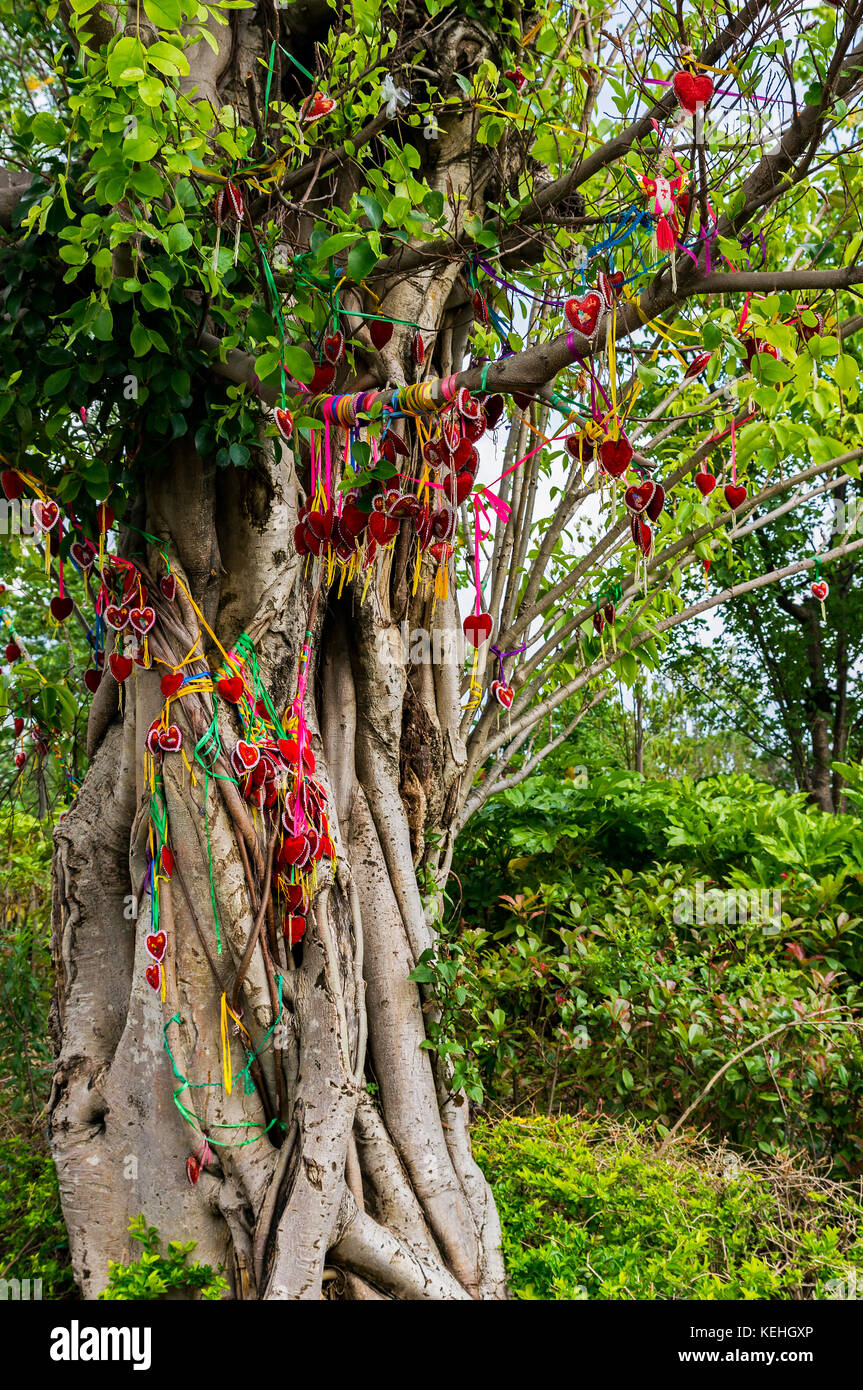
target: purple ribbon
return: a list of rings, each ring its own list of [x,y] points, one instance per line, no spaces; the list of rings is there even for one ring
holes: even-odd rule
[[[477,258],[476,263],[486,274],[500,285],[523,297],[530,299],[541,305],[554,308],[562,308],[566,300],[541,298],[499,276],[487,261]]]
[[[498,661],[499,671],[498,678],[501,684],[506,684],[503,664],[505,659],[523,653],[526,649],[526,643],[518,648],[503,652],[495,644],[490,647],[490,652],[497,657]]]

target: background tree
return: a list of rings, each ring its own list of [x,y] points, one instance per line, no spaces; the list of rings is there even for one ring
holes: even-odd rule
[[[856,121],[863,78],[857,39],[863,5],[818,8],[804,30],[791,4],[670,10],[417,4],[286,5],[143,0],[141,7],[3,3],[3,359],[2,448],[8,473],[60,503],[69,524],[45,540],[83,603],[86,585],[68,563],[74,525],[136,570],[156,617],[143,663],[121,687],[107,668],[89,711],[87,778],[56,832],[54,932],[57,974],[52,1135],[76,1273],[86,1295],[102,1287],[134,1213],[226,1267],[238,1298],[320,1298],[326,1266],[346,1297],[500,1298],[505,1292],[495,1205],[472,1156],[457,1063],[434,1046],[435,996],[420,997],[457,834],[485,799],[548,758],[602,697],[612,669],[628,684],[657,663],[666,633],[713,606],[812,568],[807,556],[688,600],[680,584],[687,567],[725,553],[753,516],[766,525],[796,487],[854,470],[860,456],[851,292],[860,281]],[[315,458],[329,458],[329,486],[370,496],[398,472],[423,487],[419,445],[458,390],[465,419],[479,396],[489,423],[503,394],[514,402],[495,483],[419,556],[412,522],[342,577],[332,555],[298,555],[293,538]],[[280,825],[252,813],[229,763],[240,725],[210,676],[241,640],[256,662],[252,696],[290,711],[302,664],[317,776],[326,792],[335,869],[322,860],[301,951],[285,941],[271,872]],[[144,742],[165,701],[159,675],[181,666],[198,677],[170,708],[192,761],[164,758],[162,782],[174,867],[161,881],[164,999],[147,984],[152,789]],[[474,671],[450,645],[440,662],[412,661],[390,637],[401,628],[461,633],[457,583],[478,586],[502,656],[499,672],[484,642]],[[646,482],[659,471],[670,500],[648,535],[594,455],[592,427],[617,454],[624,428]],[[656,264],[649,243],[660,216],[642,181],[680,169],[679,248]],[[716,87],[709,128],[687,118],[669,80],[689,64]],[[745,466],[747,494],[695,491],[691,477],[708,462],[727,484]],[[831,232],[830,250],[785,263],[813,221]],[[404,419],[388,420],[390,469],[373,455],[394,399]],[[487,694],[498,672],[513,692],[508,712]],[[229,1091],[226,1037],[247,1062]],[[826,565],[863,545],[844,538],[821,557]],[[814,369],[830,419],[809,410]],[[577,302],[593,284],[606,284],[601,302]],[[779,129],[754,128],[765,108]],[[595,278],[622,269],[624,286]],[[332,393],[353,400],[339,417]]]

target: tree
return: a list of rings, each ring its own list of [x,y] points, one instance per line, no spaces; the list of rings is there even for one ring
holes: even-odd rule
[[[51,1101],[52,1138],[77,1277],[88,1295],[103,1286],[135,1214],[227,1270],[236,1298],[320,1298],[327,1269],[343,1296],[452,1299],[505,1297],[495,1204],[472,1155],[457,1051],[431,1044],[436,999],[426,985],[456,834],[488,796],[530,774],[602,700],[610,671],[630,684],[656,664],[666,633],[708,608],[812,566],[808,557],[687,603],[679,584],[687,566],[723,552],[732,529],[775,513],[790,488],[857,468],[853,293],[863,274],[856,264],[861,5],[820,9],[804,31],[791,4],[708,5],[687,15],[654,3],[630,19],[598,6],[354,2],[350,7],[143,0],[141,6],[4,4],[3,375],[4,488],[38,498],[44,545],[77,594],[113,623],[88,719],[86,779],[55,833],[56,1072]],[[478,484],[472,448],[506,407],[513,413],[497,484]],[[832,235],[789,270],[782,259],[813,219]],[[845,402],[829,432],[811,410],[813,368],[828,402]],[[725,488],[694,491],[692,476],[730,453]],[[9,709],[29,708],[19,657],[9,672]],[[476,608],[465,669],[458,581]],[[780,138],[752,129],[763,104],[783,117]],[[721,111],[749,122],[737,135],[713,119]],[[825,565],[863,544],[848,539],[824,554]],[[437,636],[429,661],[410,634]]]

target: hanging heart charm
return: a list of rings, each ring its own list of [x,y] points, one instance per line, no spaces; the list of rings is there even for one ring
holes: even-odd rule
[[[289,410],[277,407],[274,412],[274,417],[277,428],[280,434],[286,441],[290,441],[293,431],[293,416]]]
[[[167,939],[163,930],[157,933],[148,935],[145,942],[146,948],[148,952],[156,962],[161,962],[165,954],[167,943]]]
[[[812,582],[811,591],[815,598],[822,602],[826,599],[829,593],[829,586],[827,582],[823,580]]]
[[[133,666],[132,659],[122,654],[112,653],[109,659],[109,666],[112,674],[117,682],[121,683],[126,680],[131,673]]]
[[[493,619],[490,613],[483,612],[468,615],[463,622],[463,630],[465,637],[474,647],[478,648],[489,639],[493,626]]]
[[[674,74],[673,81],[673,89],[681,107],[690,114],[694,114],[699,106],[704,107],[709,101],[713,95],[714,85],[712,79],[706,75],[695,76],[685,71],[681,71]]]
[[[175,752],[180,750],[183,740],[182,732],[176,724],[171,724],[167,729],[163,729],[159,732],[158,739],[159,748],[164,752]]]
[[[66,620],[72,614],[74,607],[74,603],[71,597],[67,595],[56,595],[51,601],[49,606],[51,615],[58,623]]]
[[[3,470],[0,474],[0,483],[7,499],[11,501],[19,499],[23,493],[24,489],[24,482],[16,472],[12,470]]]
[[[724,495],[727,503],[732,511],[736,511],[746,499],[747,493],[744,485],[731,483],[724,487]]]
[[[605,473],[614,478],[619,478],[625,474],[633,455],[633,448],[624,434],[617,439],[608,438],[602,441],[599,448],[600,465]]]
[[[243,740],[239,740],[231,756],[232,763],[236,771],[241,774],[250,771],[258,764],[261,755],[260,750],[256,744]]]
[[[76,541],[70,547],[69,555],[72,560],[80,570],[86,573],[92,569],[95,559],[95,554],[86,546],[80,542]]]
[[[624,503],[628,510],[636,515],[645,510],[651,501],[656,490],[656,484],[649,478],[637,486],[633,485],[626,489],[624,496]]]
[[[338,331],[324,339],[323,344],[323,352],[326,359],[330,364],[334,366],[342,360],[344,354],[345,340],[344,335]]]
[[[218,694],[231,703],[235,704],[239,703],[243,693],[244,687],[242,676],[236,675],[229,678],[223,678],[218,681],[216,687]]]
[[[311,123],[332,112],[336,105],[335,99],[329,98],[320,92],[316,92],[313,97],[306,99],[301,108],[301,119],[306,123]]]
[[[175,574],[171,573],[161,577],[160,582],[160,590],[165,599],[169,602],[173,602],[176,596],[177,588],[177,582]]]
[[[565,315],[573,328],[587,337],[591,337],[597,326],[603,306],[603,301],[599,293],[592,291],[582,298],[569,298],[565,304]]]
[[[393,334],[394,329],[394,325],[390,322],[383,320],[374,320],[370,323],[369,330],[371,339],[376,349],[381,350],[390,340]]]
[[[636,516],[630,518],[630,527],[633,540],[645,558],[650,554],[652,543],[652,533],[651,526]]]
[[[503,681],[496,679],[491,682],[490,690],[493,696],[500,706],[505,709],[510,709],[514,696],[514,689]]]
[[[150,606],[132,608],[129,612],[129,622],[133,629],[143,637],[154,625],[156,616],[154,609]]]
[[[335,367],[328,363],[316,363],[312,379],[309,385],[311,395],[322,393],[331,385],[335,377]]]
[[[698,472],[695,477],[695,483],[702,496],[706,497],[715,489],[717,482],[716,477],[707,472]]]
[[[113,629],[117,631],[121,631],[126,628],[129,622],[129,609],[124,605],[120,605],[108,604],[104,611],[104,616],[106,624]]]
[[[161,968],[159,964],[155,962],[148,966],[145,972],[145,976],[148,983],[154,991],[158,991],[161,983]]]
[[[31,513],[34,525],[39,531],[46,532],[51,530],[58,520],[59,514],[59,507],[57,503],[51,500],[37,499],[32,504]]]
[[[182,671],[168,672],[161,678],[160,685],[160,690],[165,700],[173,697],[182,686],[184,682],[184,675]]]

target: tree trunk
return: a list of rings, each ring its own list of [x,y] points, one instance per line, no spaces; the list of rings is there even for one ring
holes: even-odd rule
[[[422,1001],[408,974],[435,935],[418,889],[412,849],[413,801],[400,795],[400,748],[421,746],[431,753],[419,771],[405,764],[439,823],[446,790],[458,773],[458,686],[448,668],[408,672],[388,634],[399,629],[389,593],[400,584],[393,574],[360,601],[363,578],[332,602],[318,602],[306,709],[320,780],[326,785],[337,868],[322,876],[299,966],[272,923],[262,931],[241,988],[241,1018],[260,1057],[228,1097],[220,1083],[219,999],[231,995],[263,888],[266,835],[253,825],[233,785],[165,758],[165,791],[176,869],[161,903],[169,941],[164,1005],[145,981],[148,889],[129,920],[123,907],[145,877],[149,790],[144,782],[143,739],[162,702],[158,670],[140,670],[122,709],[102,732],[82,792],[57,828],[54,917],[59,1055],[52,1109],[53,1143],[76,1275],[87,1297],[106,1284],[109,1260],[129,1259],[128,1220],[140,1211],[168,1239],[196,1239],[201,1260],[227,1265],[238,1298],[320,1298],[325,1262],[352,1272],[340,1285],[349,1297],[368,1287],[401,1298],[503,1297],[505,1289],[494,1203],[469,1151],[466,1106],[455,1103],[425,1050]],[[305,574],[286,544],[296,506],[296,482],[286,453],[272,468],[218,476],[186,452],[148,497],[146,529],[170,548],[176,570],[224,645],[255,631],[261,673],[280,711],[293,699],[300,648],[313,604],[319,561]],[[202,630],[189,604],[181,617],[163,611],[153,652],[172,665],[183,659]],[[194,1187],[186,1181],[185,1164],[207,1135],[215,1156]],[[202,731],[182,700],[174,708],[188,748]],[[430,601],[420,595],[409,604],[412,625],[431,627]],[[219,955],[208,865],[207,831],[223,951]],[[219,731],[225,749],[237,741],[221,705]],[[284,1017],[278,1018],[277,975],[283,980]],[[454,621],[450,603],[434,619]],[[377,1105],[365,1087],[376,1081]]]

